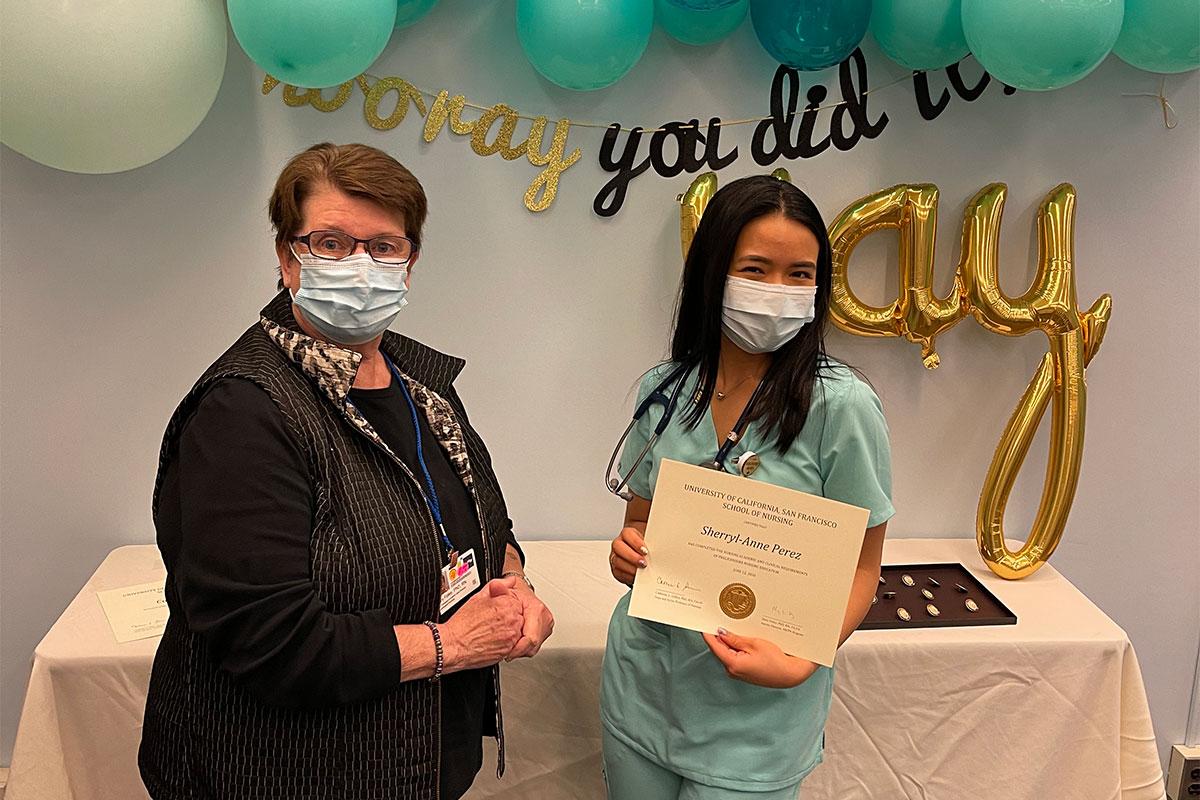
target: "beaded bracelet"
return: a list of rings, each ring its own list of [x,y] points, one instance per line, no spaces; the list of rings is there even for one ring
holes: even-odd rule
[[[444,653],[443,644],[438,627],[434,622],[427,621],[422,623],[429,628],[432,634],[436,652],[435,661],[434,672],[429,681],[437,683],[442,676],[444,664]]]

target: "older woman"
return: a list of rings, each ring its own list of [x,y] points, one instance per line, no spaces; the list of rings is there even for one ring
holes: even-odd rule
[[[469,423],[453,383],[464,362],[385,330],[401,311],[418,256],[427,200],[418,181],[392,157],[369,146],[320,144],[297,155],[283,168],[269,205],[283,288],[239,340],[204,373],[173,415],[165,434],[154,497],[154,519],[165,564],[170,619],[154,662],[139,760],[143,781],[154,800],[214,798],[458,798],[468,789],[482,762],[482,736],[496,735],[504,764],[498,661],[535,655],[554,623],[523,573],[522,559],[487,450]]]

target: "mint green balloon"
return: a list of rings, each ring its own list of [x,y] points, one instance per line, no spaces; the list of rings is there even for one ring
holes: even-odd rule
[[[712,44],[726,37],[742,24],[749,9],[749,0],[740,0],[710,7],[681,5],[681,0],[655,0],[655,13],[657,21],[670,36],[686,44],[697,46]]]
[[[1137,68],[1158,73],[1178,73],[1200,68],[1200,0],[1126,0],[1125,17],[1121,33],[1113,49],[1114,53],[1125,62]]]
[[[415,23],[425,16],[436,4],[438,0],[398,0],[396,13],[395,26],[398,29],[407,27]]]
[[[585,91],[603,88],[617,81],[637,63],[649,42],[654,20],[654,0],[517,0],[516,14],[518,37],[528,60],[543,77],[564,88]]]
[[[234,35],[252,61],[268,73],[286,83],[308,88],[331,87],[352,79],[368,69],[384,49],[393,31],[397,8],[397,0],[227,0],[228,16]]]
[[[1038,91],[1057,89],[1082,79],[1100,64],[1116,42],[1121,29],[1125,0],[962,0],[962,19],[965,38],[976,59],[995,78],[1018,89]]]
[[[56,169],[83,174],[106,174],[131,170],[158,160],[180,146],[204,120],[217,96],[225,71],[228,42],[226,17],[220,3],[191,0],[123,0],[119,3],[31,2],[24,0],[0,0],[0,50],[3,54],[3,70],[0,74],[0,142],[31,160]]]
[[[941,69],[957,62],[970,53],[962,27],[961,0],[874,0],[870,30],[884,54],[902,66],[915,71]]]

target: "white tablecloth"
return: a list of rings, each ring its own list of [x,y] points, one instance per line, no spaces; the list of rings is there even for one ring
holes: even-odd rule
[[[1016,626],[857,632],[840,650],[824,763],[804,782],[802,800],[1160,800],[1165,794],[1144,688],[1134,652],[1126,634],[1049,565],[1024,582],[1008,583],[992,576],[980,563],[972,540],[894,540],[885,545],[885,563],[961,561],[1020,618]],[[6,800],[137,800],[144,797],[135,761],[147,685],[156,639],[117,645],[94,593],[163,578],[163,569],[154,546],[126,546],[113,551],[37,647],[11,765]],[[537,657],[505,668],[504,695],[509,761],[505,779],[497,781],[489,758],[469,798],[588,800],[603,797],[597,703],[599,673],[608,615],[623,589],[606,574],[607,542],[530,542],[525,545],[530,576],[557,617],[556,633]]]

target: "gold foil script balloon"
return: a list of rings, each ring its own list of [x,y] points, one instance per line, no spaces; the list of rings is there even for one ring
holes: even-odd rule
[[[975,269],[963,275],[967,299],[978,322],[990,331],[1015,337],[1040,329],[1048,338],[1048,350],[1017,405],[999,441],[984,481],[977,512],[976,526],[978,549],[991,570],[1002,577],[1015,580],[1032,574],[1044,564],[1060,542],[1076,490],[1082,459],[1086,410],[1085,367],[1098,350],[1111,314],[1111,297],[1103,294],[1085,314],[1078,311],[1074,274],[1074,229],[1076,190],[1069,184],[1060,184],[1044,198],[1037,215],[1038,251],[1037,273],[1027,292],[1011,299],[1000,288],[998,278],[998,232],[1007,188],[997,183],[982,189],[972,206],[976,213],[964,228],[964,248],[969,229]],[[1004,514],[1007,501],[1046,407],[1051,407],[1050,449],[1040,505],[1025,544],[1015,552],[1008,549],[1004,534]]]
[[[715,172],[706,172],[695,178],[686,191],[677,198],[681,205],[680,214],[680,228],[682,253],[685,260],[701,217],[708,203],[717,190],[718,180]]]
[[[858,200],[842,211],[830,226],[833,276],[831,291],[831,315],[838,327],[857,335],[882,337],[901,336],[919,345],[924,365],[932,370],[940,364],[934,339],[964,318],[962,287],[957,271],[952,292],[944,299],[935,296],[932,287],[938,196],[937,187],[925,184],[895,186]],[[848,274],[850,256],[860,240],[874,231],[896,229],[899,235],[899,296],[891,305],[880,307],[870,306],[858,298],[851,287]]]

